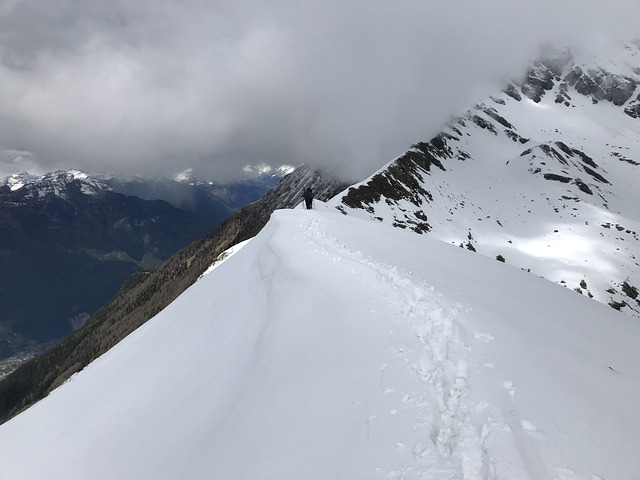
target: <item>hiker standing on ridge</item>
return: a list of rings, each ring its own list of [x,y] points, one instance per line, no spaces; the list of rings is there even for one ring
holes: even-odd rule
[[[305,201],[306,207],[307,210],[312,209],[314,194],[311,188],[306,188],[303,194],[303,197]]]

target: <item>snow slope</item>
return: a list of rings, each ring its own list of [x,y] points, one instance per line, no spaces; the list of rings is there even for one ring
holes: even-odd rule
[[[640,388],[639,324],[637,320],[520,270],[442,242],[371,221],[344,216],[317,202],[318,210],[278,210],[260,234],[204,276],[170,306],[41,402],[0,427],[0,479],[350,479],[633,479],[640,470],[638,451]]]

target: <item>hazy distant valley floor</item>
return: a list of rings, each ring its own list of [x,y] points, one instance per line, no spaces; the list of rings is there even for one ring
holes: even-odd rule
[[[20,354],[7,358],[0,360],[0,381],[11,373],[21,365],[29,360],[42,353],[42,349],[37,349],[34,351],[26,351]]]

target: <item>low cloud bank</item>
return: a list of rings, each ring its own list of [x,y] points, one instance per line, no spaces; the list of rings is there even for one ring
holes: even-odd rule
[[[11,1],[0,7],[0,175],[11,170],[69,168],[124,172],[173,172],[190,166],[198,173],[230,179],[240,175],[244,165],[308,163],[331,170],[351,181],[367,176],[416,141],[431,137],[453,116],[509,78],[519,75],[545,42],[583,48],[610,38],[630,38],[640,15],[639,2],[616,1],[588,5],[578,0],[522,2],[502,0],[439,2],[404,0],[385,2],[323,0],[300,3],[287,0],[232,2],[149,0],[101,0],[79,3],[68,0],[51,0],[47,2]]]

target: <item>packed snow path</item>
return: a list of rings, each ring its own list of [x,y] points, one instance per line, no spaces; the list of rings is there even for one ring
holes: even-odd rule
[[[372,297],[384,304],[371,309],[369,320],[374,323],[380,315],[394,321],[389,331],[384,363],[379,365],[380,379],[378,395],[388,396],[387,400],[378,399],[378,403],[385,406],[366,418],[368,440],[375,434],[381,422],[382,435],[397,422],[412,427],[399,435],[402,439],[411,438],[410,445],[401,440],[393,443],[402,465],[399,470],[386,471],[388,478],[444,478],[463,473],[465,478],[490,478],[491,468],[487,461],[484,444],[485,428],[472,422],[467,381],[467,362],[454,355],[455,347],[464,347],[460,340],[459,327],[455,319],[461,306],[447,304],[431,285],[413,282],[411,271],[404,271],[352,250],[329,235],[327,221],[318,216],[307,218],[300,226],[301,235],[316,253],[333,263],[349,263],[348,268],[339,270],[339,275],[349,277],[349,283],[359,291],[367,291],[371,298],[362,301],[373,308]],[[412,374],[422,381],[408,388],[405,377]],[[389,416],[402,418],[402,422],[386,418]]]
[[[176,479],[191,478],[278,479],[505,479],[584,480],[636,478],[640,465],[638,454],[640,387],[639,323],[566,289],[495,261],[434,240],[372,222],[343,216],[317,202],[318,210],[278,211],[258,236],[214,268],[160,314],[43,401],[0,428],[0,480],[44,479]]]

